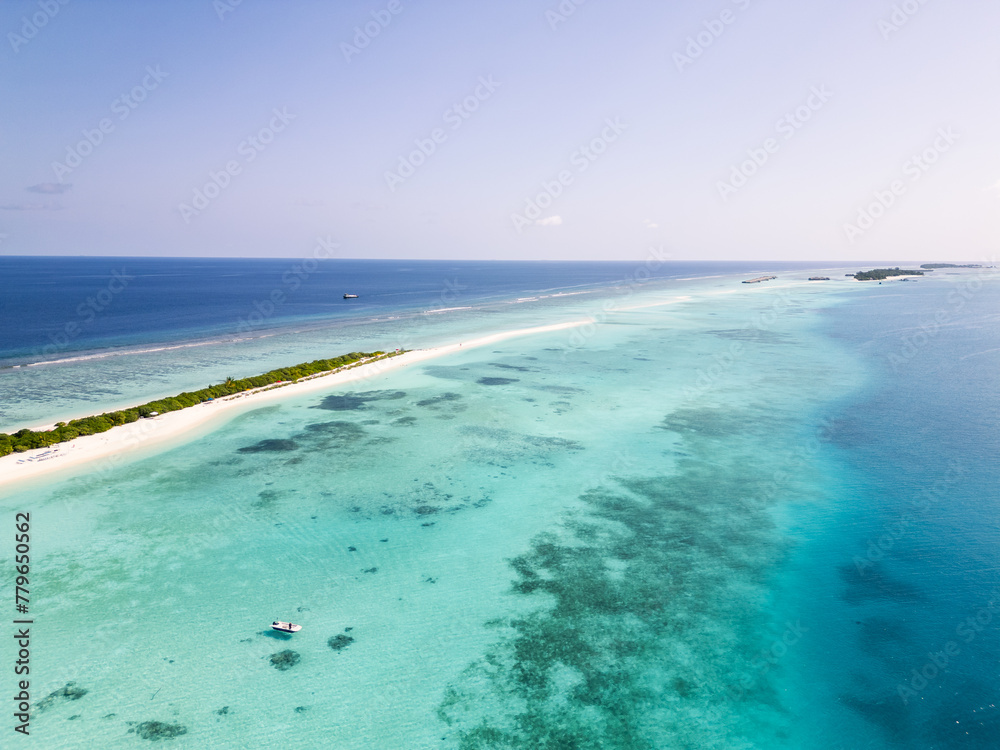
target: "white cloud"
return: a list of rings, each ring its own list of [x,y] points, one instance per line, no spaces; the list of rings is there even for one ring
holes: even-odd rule
[[[69,191],[72,187],[72,183],[55,183],[47,182],[30,186],[26,188],[27,191],[32,192],[46,194],[61,194]]]
[[[644,219],[644,223],[646,227],[650,229],[654,229],[658,228],[659,225],[653,222],[649,219]]]
[[[556,215],[542,219],[537,220],[533,223],[538,226],[557,226],[562,224],[562,220],[561,216]]]

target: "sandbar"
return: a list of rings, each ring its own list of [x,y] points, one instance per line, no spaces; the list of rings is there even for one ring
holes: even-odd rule
[[[0,457],[0,487],[43,477],[92,464],[90,470],[105,471],[118,466],[126,455],[144,449],[163,446],[179,439],[196,428],[271,401],[301,394],[330,389],[461,350],[490,345],[511,338],[572,328],[592,322],[591,318],[502,332],[460,342],[427,349],[409,351],[393,357],[339,370],[329,374],[316,375],[276,387],[274,385],[218,399],[117,427],[100,434],[79,437],[63,443]]]

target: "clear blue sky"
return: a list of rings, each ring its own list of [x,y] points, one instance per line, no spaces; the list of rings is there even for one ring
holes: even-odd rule
[[[712,0],[700,2],[509,0],[494,3],[414,1],[174,0],[167,2],[7,0],[0,7],[0,156],[0,254],[305,256],[320,236],[337,238],[344,257],[633,259],[661,246],[676,259],[982,259],[995,254],[1000,226],[1000,4],[981,0],[953,4],[937,0]],[[365,25],[378,36],[354,40]]]

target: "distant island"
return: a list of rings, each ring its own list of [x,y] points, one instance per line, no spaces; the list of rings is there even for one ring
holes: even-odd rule
[[[79,436],[102,433],[114,427],[134,422],[141,418],[154,416],[190,407],[208,401],[270,386],[279,387],[307,378],[328,374],[362,364],[403,354],[403,349],[387,354],[381,351],[369,353],[355,352],[330,359],[324,359],[270,371],[258,376],[241,379],[228,378],[224,383],[158,400],[135,407],[58,423],[53,430],[39,431],[23,429],[13,434],[0,433],[0,456],[44,447],[71,440]]]
[[[778,277],[771,275],[769,276],[763,276],[748,280],[741,281],[745,284],[759,283],[772,280]]]
[[[977,264],[964,264],[938,263],[929,263],[925,264],[921,264],[920,268],[930,270],[946,268],[982,268],[982,266]]]
[[[897,268],[892,268],[874,269],[870,271],[864,271],[854,274],[854,278],[860,281],[875,280],[883,280],[891,277],[915,275],[924,275],[924,272],[920,270],[909,270]]]

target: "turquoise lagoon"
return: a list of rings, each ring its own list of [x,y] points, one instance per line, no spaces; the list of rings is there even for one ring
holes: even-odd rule
[[[802,272],[765,285],[742,286],[738,277],[655,282],[517,304],[495,303],[439,315],[284,331],[248,342],[81,361],[25,380],[12,412],[43,422],[67,408],[71,383],[105,382],[107,405],[140,394],[134,372],[148,372],[157,392],[204,376],[197,357],[246,373],[351,349],[440,344],[505,330],[592,317],[595,324],[472,348],[337,388],[249,408],[177,444],[4,492],[3,518],[29,509],[34,533],[32,695],[37,702],[71,682],[87,692],[75,699],[58,694],[33,711],[31,738],[5,739],[4,746],[135,748],[164,731],[175,748],[865,748],[996,747],[997,635],[992,621],[912,697],[900,690],[968,615],[991,610],[998,552],[995,423],[969,418],[995,407],[997,281],[981,281],[968,304],[894,368],[886,356],[973,273],[905,284],[807,283]],[[937,500],[871,553],[869,547],[937,480]],[[293,638],[269,632],[276,617],[304,625]],[[966,482],[949,479],[949,461],[964,455]],[[28,397],[51,386],[52,400]]]

